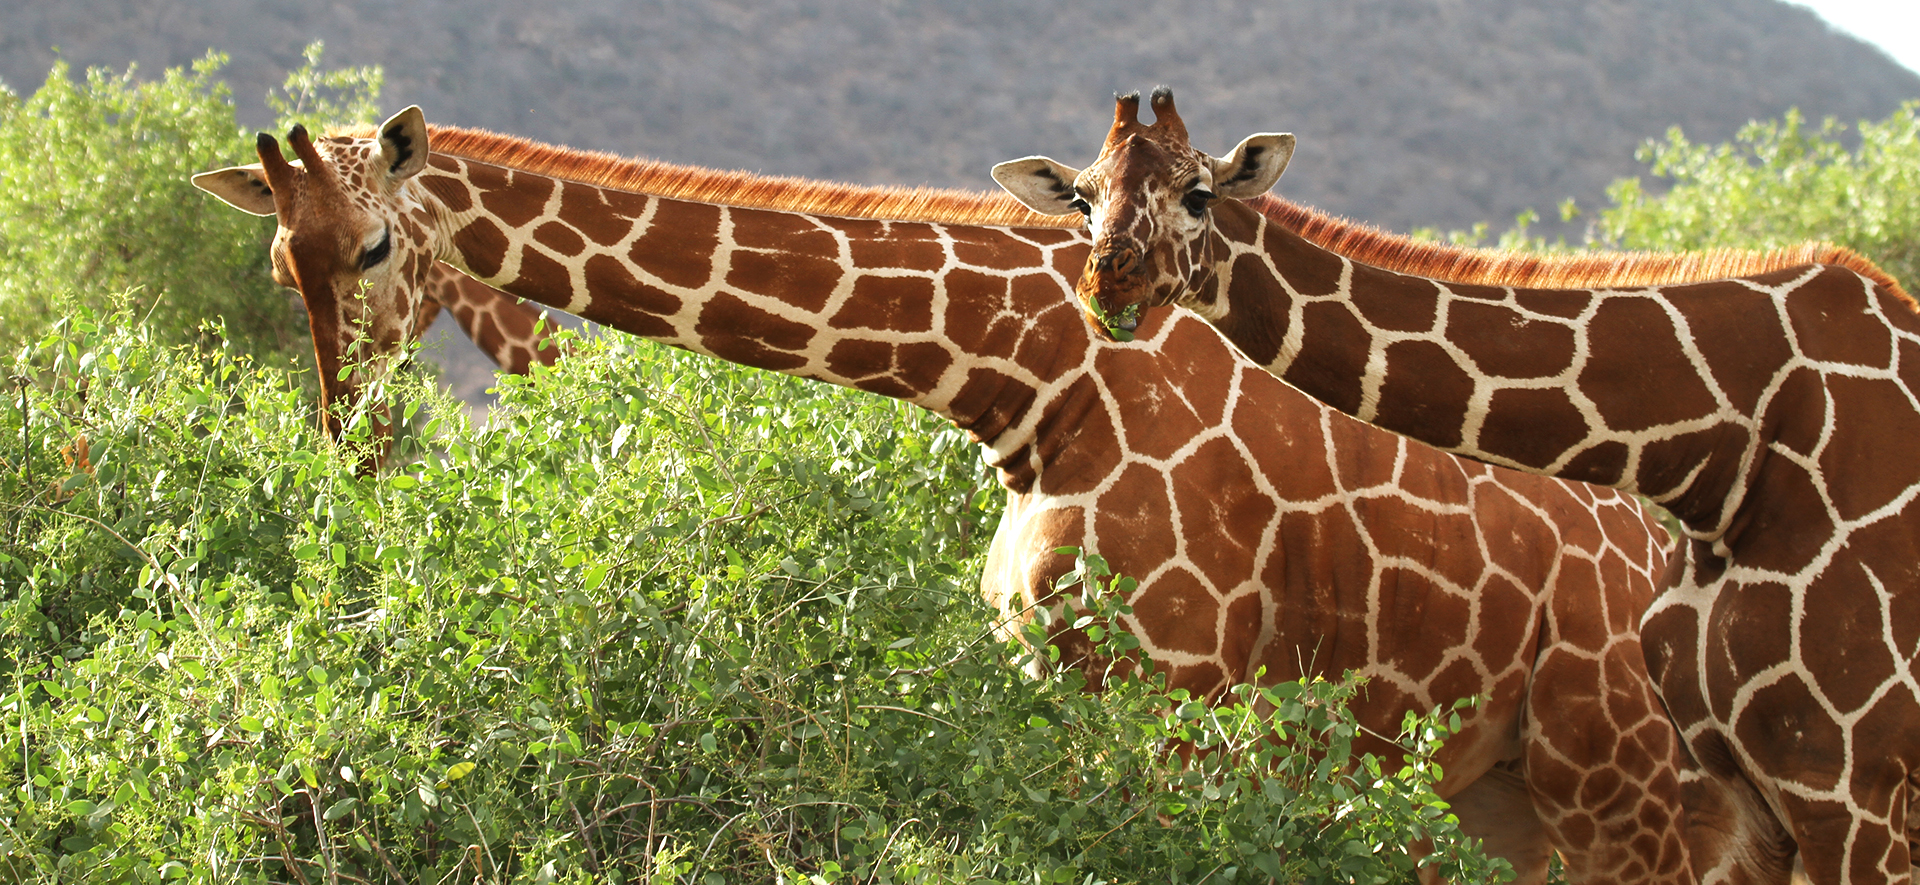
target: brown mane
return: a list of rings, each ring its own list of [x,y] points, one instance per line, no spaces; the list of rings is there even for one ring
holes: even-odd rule
[[[595,186],[694,201],[831,216],[974,225],[1061,228],[1079,227],[1083,220],[1077,214],[1056,218],[1033,213],[1007,195],[949,189],[860,186],[798,178],[716,170],[555,146],[481,130],[429,126],[430,151]],[[361,125],[331,134],[353,138],[375,138],[373,127]]]
[[[1535,288],[1622,288],[1685,283],[1754,275],[1810,264],[1834,265],[1853,270],[1899,298],[1912,302],[1894,279],[1864,257],[1848,249],[1823,242],[1811,242],[1769,251],[1718,249],[1674,253],[1622,251],[1543,255],[1422,242],[1330,215],[1267,194],[1248,203],[1278,225],[1319,246],[1356,261],[1389,270],[1453,283]]]

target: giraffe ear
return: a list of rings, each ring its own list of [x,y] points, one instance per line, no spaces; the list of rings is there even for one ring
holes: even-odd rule
[[[428,132],[423,113],[418,106],[410,106],[382,123],[379,128],[379,140],[382,156],[386,162],[390,179],[394,181],[403,180],[419,173],[426,165],[429,154]]]
[[[215,196],[237,209],[258,216],[271,216],[276,214],[273,195],[262,167],[255,165],[232,167],[198,174],[190,178],[194,186]]]
[[[1079,210],[1072,204],[1079,199],[1071,185],[1080,172],[1046,157],[1033,156],[999,163],[991,171],[992,178],[1017,200],[1035,212],[1046,215],[1067,215]]]
[[[1212,161],[1215,193],[1220,197],[1244,200],[1264,194],[1273,187],[1287,166],[1295,147],[1295,137],[1290,133],[1263,133],[1250,136],[1241,142],[1227,158]]]

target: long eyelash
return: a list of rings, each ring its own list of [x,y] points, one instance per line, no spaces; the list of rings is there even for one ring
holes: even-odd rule
[[[359,263],[360,270],[365,271],[379,264],[389,256],[391,248],[391,235],[389,230],[383,234],[381,241],[364,252]]]

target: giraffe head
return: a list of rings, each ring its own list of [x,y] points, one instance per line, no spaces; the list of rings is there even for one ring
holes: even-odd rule
[[[322,389],[322,411],[329,433],[338,436],[342,425],[331,403],[353,404],[373,374],[413,334],[434,260],[430,250],[428,215],[421,201],[407,191],[409,180],[425,168],[428,158],[427,127],[418,107],[410,107],[381,124],[374,138],[325,137],[316,142],[298,125],[286,137],[297,159],[287,161],[276,138],[262,132],[255,143],[261,163],[202,173],[193,177],[193,184],[251,215],[277,215],[278,227],[270,252],[274,280],[299,292],[309,313]]]
[[[1086,217],[1095,245],[1075,289],[1094,327],[1111,337],[1128,338],[1143,308],[1207,300],[1215,239],[1210,205],[1220,199],[1248,199],[1266,192],[1276,182],[1292,155],[1295,141],[1291,134],[1271,133],[1251,135],[1222,160],[1192,148],[1169,89],[1163,85],[1152,92],[1153,124],[1139,121],[1139,94],[1118,95],[1114,122],[1096,162],[1080,171],[1045,157],[1036,156],[1000,163],[991,172],[996,181],[1026,206],[1042,214],[1063,215],[1078,211]]]

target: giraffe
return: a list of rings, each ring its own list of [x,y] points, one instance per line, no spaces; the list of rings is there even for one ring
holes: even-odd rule
[[[424,284],[423,301],[407,341],[421,340],[444,307],[471,341],[503,371],[513,374],[530,374],[533,365],[553,365],[564,349],[551,339],[555,326],[542,322],[542,310],[488,286],[442,263],[435,265]],[[342,352],[351,348],[351,343],[316,341],[316,347]],[[335,323],[335,330],[352,325]]]
[[[1093,549],[1138,582],[1128,627],[1175,687],[1217,701],[1233,683],[1355,673],[1370,680],[1354,712],[1370,731],[1364,749],[1389,756],[1403,714],[1482,696],[1442,753],[1442,783],[1466,829],[1538,883],[1555,848],[1589,881],[1692,882],[1681,839],[1677,737],[1657,706],[1634,626],[1671,551],[1667,534],[1625,495],[1459,461],[1323,409],[1238,357],[1210,328],[1185,316],[1141,323],[1137,345],[1123,346],[1092,336],[1064,294],[1089,251],[1085,233],[1028,213],[1003,196],[851,187],[632,161],[468,130],[429,127],[412,107],[374,128],[314,140],[298,127],[287,136],[297,164],[265,133],[256,142],[261,164],[203,173],[194,182],[239,209],[279,216],[272,261],[316,304],[362,292],[370,310],[354,328],[377,337],[414,312],[421,277],[439,259],[505,291],[644,338],[733,361],[902,399],[944,416],[978,441],[1009,495],[981,577],[981,592],[1014,623],[1059,600],[1053,582],[1073,566],[1058,547]],[[1048,641],[1096,680],[1104,670],[1084,632],[1056,619]],[[1569,712],[1539,716],[1549,702]]]
[[[1099,159],[1082,172],[1038,156],[1001,164],[994,176],[1035,211],[1085,217],[1096,244],[1075,286],[1097,327],[1125,331],[1143,307],[1176,304],[1211,323],[1255,364],[1344,413],[1470,459],[1644,494],[1679,519],[1685,543],[1641,627],[1650,672],[1700,771],[1690,774],[1685,799],[1695,834],[1745,834],[1746,846],[1725,852],[1707,877],[1783,882],[1796,858],[1814,883],[1910,882],[1920,823],[1914,802],[1920,770],[1920,585],[1920,312],[1895,281],[1855,254],[1819,243],[1777,252],[1531,257],[1421,244],[1335,219],[1267,195],[1294,150],[1291,134],[1255,134],[1222,161],[1192,149],[1168,89],[1153,93],[1154,123],[1140,123],[1138,95],[1122,97]]]

